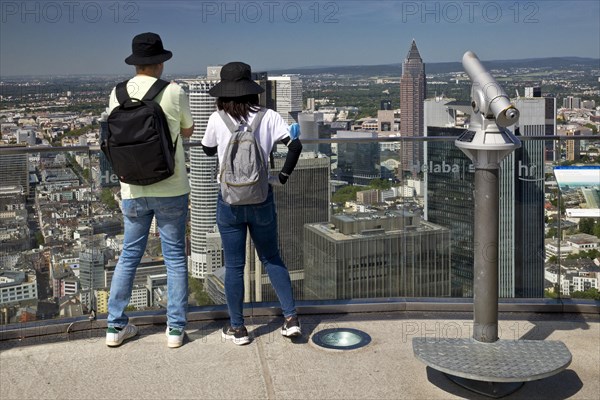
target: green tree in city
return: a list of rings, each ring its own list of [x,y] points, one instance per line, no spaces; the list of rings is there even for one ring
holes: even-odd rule
[[[336,203],[340,203],[342,204],[348,201],[355,201],[357,192],[366,189],[363,187],[349,185],[337,190],[332,197],[332,202]]]
[[[557,228],[553,227],[552,227],[548,229],[548,231],[545,236],[547,238],[553,238],[557,237],[558,232]]]
[[[592,130],[592,134],[598,134],[598,129],[595,124],[589,123],[584,126],[590,128]]]
[[[600,300],[600,293],[597,289],[593,288],[591,288],[584,291],[576,291],[571,294],[571,298],[585,299]]]
[[[37,245],[40,246],[44,244],[45,244],[45,240],[43,235],[41,231],[37,231],[36,233],[35,231],[35,237]]]
[[[102,190],[100,197],[101,202],[105,204],[109,209],[115,210],[118,208],[118,204],[113,195],[110,189],[107,188]]]
[[[193,278],[192,276],[188,276],[188,286],[189,294],[193,297],[196,302],[198,306],[213,305],[214,303],[204,289],[204,283],[199,279]]]
[[[593,235],[594,235],[599,238],[600,238],[600,223],[596,223],[595,227],[594,225]]]
[[[390,189],[392,184],[388,181],[383,179],[378,178],[371,181],[369,186],[373,189],[386,190]]]
[[[593,235],[595,226],[597,223],[595,219],[591,218],[582,218],[579,222],[579,231],[582,233]]]
[[[567,255],[567,259],[570,260],[575,260],[588,258],[592,260],[600,256],[600,251],[596,250],[597,249],[594,249],[586,251],[581,251],[577,253]]]

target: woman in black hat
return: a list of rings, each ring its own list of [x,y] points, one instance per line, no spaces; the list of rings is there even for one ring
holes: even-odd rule
[[[217,224],[221,235],[224,252],[226,272],[225,279],[225,291],[230,317],[230,324],[223,328],[222,336],[238,345],[248,344],[250,341],[243,317],[244,281],[244,270],[246,259],[246,235],[249,230],[256,249],[279,299],[285,320],[281,332],[283,336],[292,337],[301,335],[301,329],[297,316],[289,273],[280,256],[277,235],[277,219],[272,189],[270,186],[266,200],[258,204],[232,205],[225,201],[220,191],[217,206]],[[296,164],[302,149],[300,141],[290,137],[288,126],[280,115],[272,110],[260,109],[258,95],[265,90],[252,79],[250,66],[241,62],[232,62],[223,66],[220,73],[222,80],[209,91],[210,95],[217,98],[217,109],[226,112],[222,117],[217,111],[210,116],[202,142],[205,153],[210,156],[217,154],[221,164],[232,134],[224,118],[229,118],[234,125],[244,124],[250,127],[259,110],[262,117],[258,126],[253,132],[255,139],[260,145],[265,166],[274,143],[281,142],[288,146],[288,152],[285,163],[277,177],[269,177],[270,185],[282,185],[286,183]]]

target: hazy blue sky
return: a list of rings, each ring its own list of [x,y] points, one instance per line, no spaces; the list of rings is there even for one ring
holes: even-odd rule
[[[560,56],[600,57],[600,0],[570,1],[541,0],[537,1],[473,1],[312,1],[111,1],[2,1],[0,6],[0,75],[45,74],[124,73],[132,70],[122,61],[131,53],[131,39],[135,34],[151,31],[161,34],[166,48],[173,51],[174,58],[166,64],[166,73],[205,73],[206,66],[241,59],[257,70],[308,66],[389,64],[402,62],[414,37],[425,62],[460,61],[465,50],[472,50],[483,60],[512,59]]]

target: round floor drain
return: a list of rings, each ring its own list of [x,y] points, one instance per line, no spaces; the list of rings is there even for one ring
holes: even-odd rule
[[[312,336],[313,343],[323,348],[339,350],[351,350],[363,347],[370,343],[371,337],[366,333],[359,330],[348,328],[335,328],[331,329],[327,329],[320,331]]]

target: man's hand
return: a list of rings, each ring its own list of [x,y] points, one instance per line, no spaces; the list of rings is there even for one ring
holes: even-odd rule
[[[180,133],[182,137],[187,138],[191,137],[193,133],[194,127],[194,125],[193,125],[189,128],[180,128]]]

